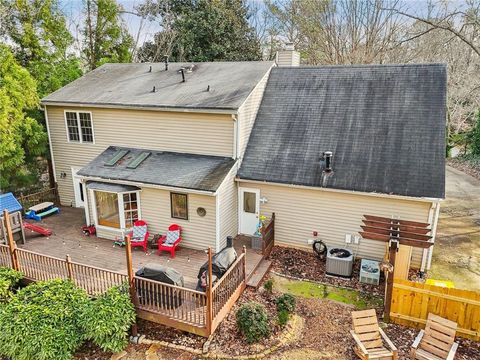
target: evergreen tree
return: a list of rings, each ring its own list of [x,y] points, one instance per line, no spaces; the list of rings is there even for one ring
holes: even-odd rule
[[[39,100],[35,81],[26,69],[19,65],[9,48],[5,45],[0,45],[0,191],[21,189],[34,183],[38,177],[37,170],[36,157],[44,153],[47,141],[47,136],[42,126],[33,118],[26,115],[27,111],[36,108]]]
[[[174,0],[168,8],[161,7],[160,14],[153,14],[161,16],[163,31],[155,35],[155,43],[147,42],[139,52],[139,58],[148,61],[158,61],[160,57],[167,53],[172,61],[238,61],[261,60],[260,43],[255,31],[248,23],[250,15],[246,0]]]
[[[120,16],[121,9],[115,0],[86,0],[85,5],[85,26],[83,31],[84,41],[84,45],[82,50],[85,57],[88,69],[92,70],[103,64],[108,62],[119,63],[131,62],[132,58],[131,52],[133,45],[133,40]]]

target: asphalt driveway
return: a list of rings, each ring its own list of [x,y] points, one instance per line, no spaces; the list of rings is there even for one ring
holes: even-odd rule
[[[480,290],[480,181],[458,170],[447,166],[446,173],[446,199],[442,202],[436,240],[432,260],[432,266],[429,274],[429,278],[449,280],[453,281],[456,288],[475,290]]]

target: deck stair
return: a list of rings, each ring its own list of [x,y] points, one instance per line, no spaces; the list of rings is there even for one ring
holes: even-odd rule
[[[268,273],[272,264],[272,262],[268,260],[264,259],[262,259],[258,264],[254,271],[251,273],[247,280],[247,286],[250,287],[257,289],[262,281]]]

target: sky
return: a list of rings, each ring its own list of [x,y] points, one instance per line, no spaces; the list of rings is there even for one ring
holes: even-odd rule
[[[139,33],[139,39],[138,44],[140,45],[149,40],[153,39],[154,34],[160,30],[160,26],[158,22],[145,20],[142,24],[140,18],[131,14],[122,14],[131,35],[135,38]],[[75,37],[79,38],[77,29],[79,24],[83,23],[83,15],[82,10],[83,4],[83,0],[60,0],[61,7],[67,17],[70,30]],[[429,1],[427,0],[401,0],[405,6],[409,13],[420,14],[426,11]],[[121,4],[126,11],[134,11],[135,7],[144,2],[144,0],[117,0],[118,3]],[[465,0],[443,0],[450,4],[450,6],[457,7],[465,3]],[[258,2],[263,2],[263,0],[247,0],[251,3]]]
[[[130,33],[135,37],[140,29],[139,44],[152,39],[154,34],[159,31],[160,27],[158,23],[150,21],[146,21],[142,24],[142,28],[140,30],[141,21],[139,17],[131,14],[122,14]],[[83,0],[60,0],[61,7],[65,14],[69,23],[70,30],[74,36],[77,34],[77,25],[82,23],[83,19],[82,9],[83,5]],[[122,5],[125,10],[132,11],[145,0],[117,0],[118,3]]]

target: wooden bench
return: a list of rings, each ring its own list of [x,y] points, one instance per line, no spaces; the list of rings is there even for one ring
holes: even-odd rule
[[[356,343],[354,351],[361,360],[373,359],[382,360],[398,359],[398,350],[386,335],[383,330],[379,327],[375,310],[371,309],[370,310],[358,311],[352,312],[352,317],[354,330],[351,330],[351,334]],[[387,347],[383,346],[386,342]]]
[[[454,341],[457,328],[457,323],[451,321],[430,313],[428,316],[425,330],[420,331],[411,347],[410,356],[411,360],[417,359],[424,360],[453,360],[459,344]]]
[[[31,219],[38,221],[39,221],[44,217],[51,214],[55,213],[59,213],[59,208],[54,206],[55,205],[51,202],[45,202],[38,204],[31,207],[29,209],[25,216],[26,218]]]

